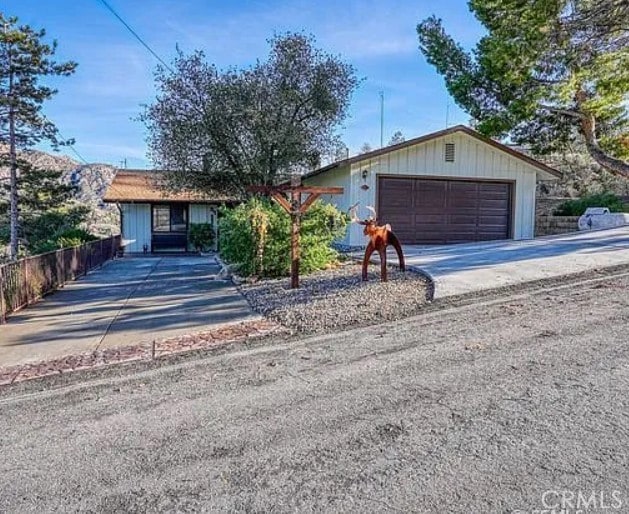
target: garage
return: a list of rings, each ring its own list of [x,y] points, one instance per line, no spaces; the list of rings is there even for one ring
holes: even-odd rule
[[[391,225],[403,244],[444,244],[503,239],[511,238],[512,183],[508,182],[461,180],[412,177],[381,177],[377,181],[377,208],[380,221]]]
[[[557,170],[512,147],[485,137],[469,127],[460,125],[334,162],[304,175],[302,179],[306,185],[343,187],[343,195],[322,196],[323,200],[333,204],[343,211],[357,205],[357,215],[362,218],[369,216],[368,206],[377,208],[379,223],[389,223],[404,244],[446,244],[509,239],[521,240],[534,238],[536,193],[537,183],[555,181],[562,175]],[[362,248],[366,243],[363,227],[355,223],[350,225],[344,239],[337,241],[337,246],[351,249]]]

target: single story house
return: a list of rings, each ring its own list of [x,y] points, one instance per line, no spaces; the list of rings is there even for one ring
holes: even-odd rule
[[[189,241],[189,225],[195,223],[210,223],[217,230],[217,207],[222,204],[231,202],[229,198],[219,195],[206,195],[189,191],[172,191],[164,187],[163,172],[158,171],[119,169],[103,198],[104,202],[118,204],[121,216],[121,231],[125,252],[132,253],[184,252],[193,250]]]
[[[529,239],[534,237],[536,189],[537,181],[555,180],[561,175],[558,171],[514,149],[490,139],[467,127],[460,125],[336,162],[304,175],[303,180],[306,185],[321,186],[340,186],[344,188],[344,195],[322,197],[344,211],[359,201],[359,216],[364,218],[368,214],[364,206],[375,206],[380,224],[389,223],[403,244],[443,244],[502,239]],[[341,244],[345,246],[365,246],[365,237],[360,226],[353,224]]]

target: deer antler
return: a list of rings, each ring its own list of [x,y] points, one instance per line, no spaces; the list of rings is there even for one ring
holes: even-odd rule
[[[377,214],[374,208],[370,206],[366,206],[366,209],[372,213],[373,215],[373,219],[374,221],[377,220]]]
[[[349,208],[348,212],[350,216],[351,222],[358,223],[362,222],[361,221],[358,217],[356,212],[359,204],[359,202],[357,202]]]

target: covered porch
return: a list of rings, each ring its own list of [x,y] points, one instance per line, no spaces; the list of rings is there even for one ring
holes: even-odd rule
[[[144,170],[125,170],[117,171],[112,183],[105,194],[104,201],[117,204],[121,214],[121,232],[125,254],[161,254],[168,253],[183,254],[196,251],[190,241],[190,231],[193,224],[209,224],[217,235],[218,223],[218,207],[222,204],[233,203],[233,199],[217,193],[200,193],[192,191],[169,189],[166,184],[165,172]]]

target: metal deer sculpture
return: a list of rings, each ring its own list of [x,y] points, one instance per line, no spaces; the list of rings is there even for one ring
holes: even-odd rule
[[[356,213],[358,204],[354,204],[349,210],[351,221],[364,226],[363,233],[369,237],[369,242],[366,248],[363,260],[362,269],[362,279],[366,281],[369,261],[374,251],[377,251],[380,257],[381,267],[381,281],[387,281],[387,256],[386,252],[387,246],[392,245],[395,249],[397,253],[401,270],[405,272],[405,264],[404,257],[400,243],[397,237],[393,232],[389,224],[377,226],[377,213],[373,207],[365,206],[373,215],[363,220],[359,219]]]

